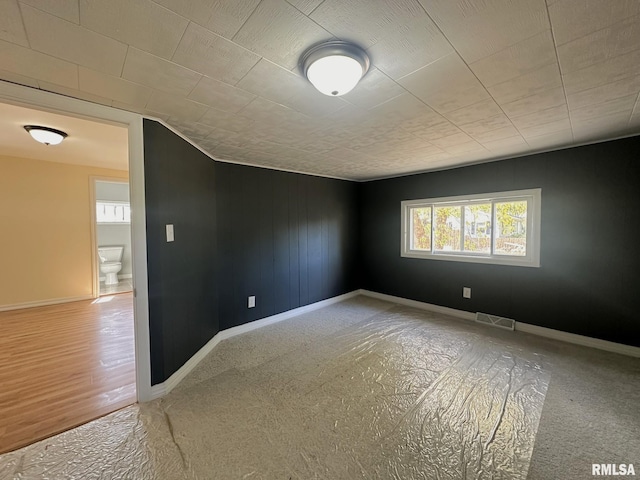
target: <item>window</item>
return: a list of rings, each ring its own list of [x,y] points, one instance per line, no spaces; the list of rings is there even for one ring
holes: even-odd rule
[[[99,224],[111,223],[120,224],[126,224],[130,223],[131,214],[129,202],[122,202],[110,201],[106,202],[102,201],[96,201],[96,219]]]
[[[402,201],[402,256],[429,259],[539,267],[541,189],[526,190],[406,201]]]

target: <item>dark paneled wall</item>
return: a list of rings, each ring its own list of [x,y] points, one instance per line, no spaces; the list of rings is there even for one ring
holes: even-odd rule
[[[640,170],[640,137],[621,140],[450,170],[366,183],[361,186],[361,216],[362,288],[462,310],[493,313],[536,325],[623,343],[639,346],[638,330],[640,322]],[[524,189],[542,187],[541,268],[531,268],[400,258],[400,204],[402,200]],[[462,286],[472,287],[472,299],[462,299]]]
[[[175,134],[156,122],[144,120],[146,217],[147,221],[147,250],[152,384],[162,383],[218,332],[216,265],[217,256],[215,178],[215,162]],[[174,224],[175,242],[166,243],[165,224]]]
[[[218,205],[218,229],[220,304],[219,316],[221,329],[229,328],[348,292],[358,288],[356,261],[358,238],[357,184],[349,182],[225,163],[216,163],[216,189]],[[256,295],[256,308],[246,308],[249,295]]]
[[[358,184],[349,182],[216,162],[156,122],[144,121],[145,173],[152,384],[163,382],[179,368],[220,330],[239,325],[348,292],[357,288],[358,230]],[[165,224],[175,224],[175,242],[166,243]],[[246,303],[249,295],[256,295],[256,308],[249,309]]]

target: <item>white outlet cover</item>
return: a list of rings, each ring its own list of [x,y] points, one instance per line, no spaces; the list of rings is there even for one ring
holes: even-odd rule
[[[173,242],[174,240],[174,228],[173,224],[167,224],[166,227],[166,234],[167,242]]]
[[[254,308],[256,304],[255,299],[257,297],[253,296],[249,296],[248,299],[248,308]]]
[[[463,287],[463,297],[466,298],[470,299],[471,297],[471,288],[469,287]]]

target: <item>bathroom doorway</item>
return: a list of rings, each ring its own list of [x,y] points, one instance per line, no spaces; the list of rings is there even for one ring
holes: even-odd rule
[[[94,296],[98,297],[129,292],[133,291],[132,266],[131,213],[129,197],[129,183],[122,180],[102,177],[92,177],[92,193],[93,233],[95,254],[94,263]]]

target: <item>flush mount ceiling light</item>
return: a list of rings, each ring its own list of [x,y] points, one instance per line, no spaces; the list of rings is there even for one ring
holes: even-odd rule
[[[23,127],[31,136],[35,140],[46,145],[55,145],[59,144],[68,136],[65,132],[51,128],[40,126],[28,125]]]
[[[315,46],[308,50],[302,57],[302,63],[304,74],[317,90],[328,96],[341,96],[352,90],[369,69],[370,61],[364,50],[350,43],[341,41],[330,41]]]

